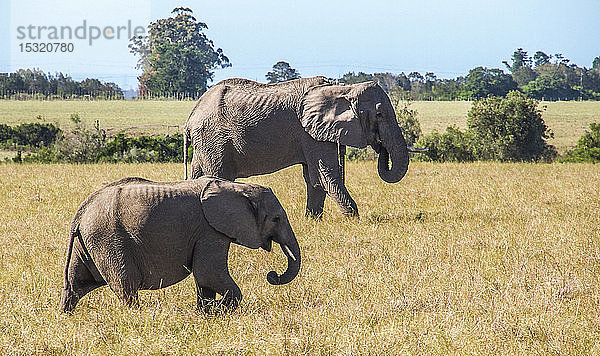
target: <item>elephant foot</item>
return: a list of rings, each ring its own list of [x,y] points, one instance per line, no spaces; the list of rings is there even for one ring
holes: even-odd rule
[[[359,214],[357,210],[351,210],[349,211],[343,211],[342,214],[347,218],[353,219],[357,219],[359,218]]]
[[[219,299],[205,299],[198,303],[197,307],[197,311],[212,316],[231,313],[236,309],[239,304],[239,301],[224,297]]]
[[[79,299],[75,293],[69,288],[64,288],[62,292],[61,301],[61,311],[64,313],[68,314],[72,314]]]
[[[218,314],[219,310],[219,303],[217,300],[213,299],[204,299],[200,301],[199,301],[197,305],[197,311],[209,315],[214,315]]]
[[[322,221],[323,211],[322,209],[318,210],[315,210],[307,208],[305,212],[305,217],[311,219],[319,221]]]

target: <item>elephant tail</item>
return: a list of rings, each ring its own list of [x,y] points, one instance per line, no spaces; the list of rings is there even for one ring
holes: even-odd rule
[[[77,237],[81,238],[81,234],[79,228],[79,223],[72,225],[70,232],[68,249],[67,250],[67,254],[64,273],[64,289],[67,290],[69,289],[69,282],[68,277],[70,261],[71,260],[75,238]]]
[[[189,139],[189,131],[187,127],[188,126],[184,127],[183,140],[183,154],[184,170],[185,172],[184,176],[184,180],[188,180],[188,160],[187,155],[188,151]]]

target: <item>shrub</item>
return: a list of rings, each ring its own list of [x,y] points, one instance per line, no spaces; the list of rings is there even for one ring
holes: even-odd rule
[[[0,124],[0,143],[3,144],[7,143],[7,142],[13,138],[14,134],[13,128],[5,124]]]
[[[530,99],[520,92],[512,91],[505,98],[497,97],[490,97],[475,101],[468,114],[467,128],[474,136],[478,144],[475,153],[478,159],[487,160],[514,161],[528,161],[551,160],[557,155],[554,147],[547,144],[545,140],[554,136],[545,124],[542,118],[542,112],[538,107],[539,102],[534,99]]]
[[[590,131],[586,131],[584,135],[580,137],[576,146],[573,150],[569,150],[565,153],[565,157],[560,161],[567,162],[590,162],[595,163],[600,162],[600,123],[591,123],[589,127]]]
[[[179,162],[183,160],[183,138],[182,134],[177,134],[170,136],[150,136],[130,137],[122,133],[120,133],[107,143],[102,152],[101,161],[114,162],[124,161],[127,162]]]
[[[100,128],[98,120],[92,128],[87,127],[77,115],[72,115],[71,119],[75,124],[75,129],[64,134],[54,145],[42,148],[25,156],[22,160],[26,162],[40,162],[44,163],[59,162],[85,163],[104,162],[132,162],[136,163],[145,162],[182,162],[183,138],[182,134],[177,134],[170,136],[150,136],[130,137],[123,133],[119,133],[111,139],[107,139],[105,130]],[[192,146],[187,153],[191,156]]]
[[[46,123],[43,124],[39,123],[24,123],[13,128],[13,136],[17,145],[36,147],[48,146],[54,143],[61,133],[61,129],[52,124]]]
[[[13,146],[36,148],[48,146],[54,144],[62,132],[60,128],[52,124],[46,123],[25,123],[12,127],[5,124],[0,124],[0,146],[4,147]]]
[[[42,162],[46,163],[55,162],[92,163],[98,161],[106,141],[106,134],[105,130],[100,128],[97,120],[93,128],[89,128],[77,117],[72,116],[72,120],[76,125],[73,131],[63,134],[53,146],[42,149],[36,153],[25,156],[23,160],[31,162]]]
[[[418,142],[419,147],[427,148],[428,150],[416,156],[419,159],[427,161],[446,162],[444,161],[459,162],[471,162],[477,159],[474,152],[475,141],[473,135],[468,131],[464,132],[453,126],[447,127],[445,132],[441,134],[436,131],[428,135],[421,138]]]
[[[414,146],[420,137],[422,133],[421,129],[420,124],[417,118],[417,111],[413,109],[410,109],[410,101],[404,100],[401,106],[399,103],[396,107],[396,117],[399,125],[401,129],[407,145]]]

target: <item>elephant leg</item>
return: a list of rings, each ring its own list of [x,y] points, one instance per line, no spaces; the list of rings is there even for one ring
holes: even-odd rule
[[[339,165],[336,145],[332,143],[328,148],[318,160],[318,170],[321,183],[325,191],[330,198],[335,201],[343,214],[347,216],[358,216],[358,209],[356,203],[350,195],[344,183],[344,179]]]
[[[358,209],[356,203],[350,195],[347,189],[343,183],[342,176],[332,177],[325,171],[322,176],[323,184],[327,193],[336,203],[340,209],[343,214],[350,217],[359,217]]]
[[[344,183],[344,178],[340,167],[339,160],[338,147],[336,143],[307,140],[304,144],[304,152],[307,164],[305,179],[309,175],[309,181],[313,183],[313,188],[318,183],[326,193],[338,206],[343,214],[347,216],[358,216],[358,210],[355,202],[350,195]]]
[[[122,302],[130,308],[136,308],[139,306],[138,293],[139,287],[139,283],[136,283],[128,278],[120,280],[118,283],[113,283],[111,288]],[[109,286],[111,285],[109,282]]]
[[[218,293],[222,295],[222,297],[219,304],[225,307],[229,311],[235,310],[238,306],[242,299],[242,294],[240,289],[230,276],[228,274],[228,278],[223,279],[221,282],[221,286],[217,289]]]
[[[97,280],[79,256],[73,254],[69,263],[69,269],[67,277],[68,285],[64,287],[61,299],[61,310],[65,313],[69,313],[73,311],[76,305],[81,298],[93,290],[107,284],[102,280]]]
[[[234,146],[230,144],[217,144],[218,148],[209,148],[200,146],[194,150],[194,154],[192,160],[192,176],[194,179],[204,175],[218,177],[233,181],[237,178],[237,165],[234,159],[238,154]]]
[[[111,254],[111,258],[100,261],[104,264],[98,266],[103,275],[106,279],[108,285],[122,302],[129,307],[138,307],[138,291],[142,284],[142,276],[137,266],[132,257],[127,256],[122,250],[122,246],[117,246],[109,248],[107,253]],[[115,253],[114,251],[120,251]]]
[[[305,216],[312,217],[317,219],[321,219],[323,211],[325,197],[326,193],[321,187],[317,186],[313,186],[310,180],[309,172],[307,164],[303,164],[303,176],[306,184],[307,192],[307,196],[306,209]]]
[[[242,298],[241,291],[230,275],[228,269],[227,263],[230,240],[224,237],[219,233],[214,232],[204,235],[202,243],[196,243],[193,254],[192,270],[196,283],[198,296],[198,309],[202,309],[206,312],[218,307],[224,307],[229,311],[233,311],[239,304]],[[222,297],[219,301],[215,299],[218,292]]]

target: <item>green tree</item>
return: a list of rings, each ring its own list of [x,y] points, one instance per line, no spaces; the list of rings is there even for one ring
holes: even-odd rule
[[[300,78],[300,75],[297,70],[291,67],[290,64],[284,61],[279,61],[272,67],[272,71],[267,72],[265,76],[269,83],[277,83]]]
[[[533,60],[534,58],[535,64],[536,68],[537,67],[550,63],[551,56],[550,56],[545,53],[541,51],[537,51],[534,55]]]
[[[349,84],[353,84],[360,83],[373,80],[374,79],[372,74],[368,74],[363,72],[358,72],[360,73],[356,74],[353,72],[349,72],[345,74],[339,79],[340,83]]]
[[[561,99],[572,100],[577,98],[579,94],[577,90],[573,89],[569,84],[565,75],[557,70],[550,70],[542,73],[534,80],[522,87],[523,92],[529,97],[541,100],[556,100]]]
[[[513,161],[525,161],[552,160],[556,154],[554,147],[547,144],[545,140],[553,136],[542,118],[542,112],[538,107],[539,101],[527,98],[524,94],[517,91],[511,91],[505,98],[491,97],[475,101],[468,114],[468,131],[472,132],[478,144],[476,155],[479,159],[488,160]]]
[[[594,70],[600,72],[600,56],[596,57],[595,57],[592,63],[592,70]]]
[[[192,95],[206,91],[208,84],[214,77],[214,69],[230,67],[229,60],[220,48],[215,49],[212,41],[202,32],[208,27],[205,23],[197,21],[191,9],[179,7],[172,11],[175,16],[153,22],[148,26],[148,35],[131,38],[130,48],[131,52],[139,56],[138,67],[142,69],[142,75],[138,78],[140,83],[140,91],[142,95],[148,92],[177,93],[184,93]]]
[[[506,61],[502,61],[510,71],[512,75],[514,81],[520,86],[525,85],[536,78],[536,73],[533,71],[532,66],[533,60],[523,48],[518,48],[513,54],[511,58],[512,64],[510,64]]]
[[[23,92],[27,90],[26,84],[22,76],[17,73],[10,73],[8,77],[3,81],[2,86],[0,90],[4,91],[15,92]]]
[[[512,77],[519,87],[521,87],[536,79],[537,76],[535,71],[531,68],[527,66],[523,66],[513,72],[512,73]]]
[[[489,95],[503,96],[507,94],[508,92],[517,88],[517,84],[515,83],[510,75],[506,74],[500,69],[490,69],[482,67],[478,67],[471,70],[465,79],[465,82],[463,90],[463,96],[469,98],[483,98]]]
[[[531,67],[532,61],[527,52],[522,48],[518,48],[513,54],[511,58],[512,64],[510,64],[506,61],[502,61],[512,73],[518,70],[522,67],[526,66],[527,67]]]

